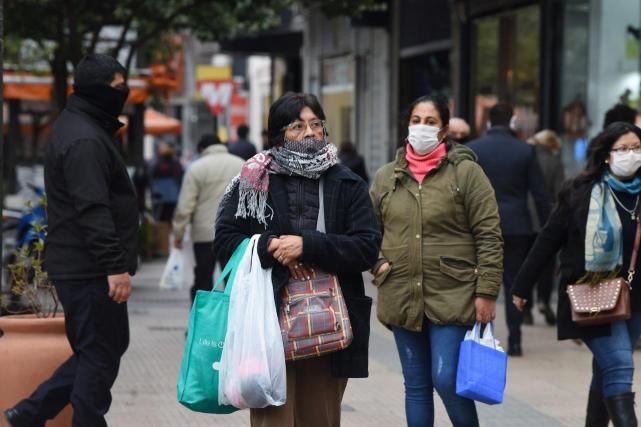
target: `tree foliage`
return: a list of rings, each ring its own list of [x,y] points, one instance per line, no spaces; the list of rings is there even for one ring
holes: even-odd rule
[[[99,44],[102,30],[109,26],[118,29],[119,33],[111,43],[107,53],[117,56],[122,52],[128,52],[124,66],[129,69],[135,55],[141,48],[165,40],[164,35],[187,29],[203,40],[212,40],[256,33],[278,25],[280,13],[296,4],[305,6],[320,5],[321,9],[330,16],[345,14],[352,15],[377,6],[380,0],[102,0],[21,0],[5,2],[5,33],[10,40],[29,40],[39,48],[41,55],[35,57],[48,63],[55,80],[54,87],[57,106],[62,108],[66,99],[68,70],[78,63],[84,54],[95,52]],[[27,65],[26,60],[19,49],[8,53],[7,62]],[[131,30],[135,30],[135,38],[128,40]]]

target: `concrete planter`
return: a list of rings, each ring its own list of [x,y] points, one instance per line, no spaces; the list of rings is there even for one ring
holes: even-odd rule
[[[71,356],[72,352],[65,334],[64,316],[59,315],[54,318],[38,318],[32,315],[21,315],[17,316],[0,316],[0,411],[11,407],[21,400],[29,396],[39,384],[51,376],[60,365]],[[47,422],[46,427],[67,427],[71,425],[72,410],[69,404],[55,419]]]

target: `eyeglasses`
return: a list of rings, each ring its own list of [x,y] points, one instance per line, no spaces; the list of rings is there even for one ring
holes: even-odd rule
[[[626,154],[630,152],[637,154],[641,153],[641,145],[631,147],[625,146],[611,149],[611,152],[622,154]]]
[[[308,125],[313,133],[319,133],[324,132],[325,128],[325,120],[315,119],[308,122],[297,120],[282,128],[282,130],[286,130],[291,132],[294,136],[299,136],[305,132]]]

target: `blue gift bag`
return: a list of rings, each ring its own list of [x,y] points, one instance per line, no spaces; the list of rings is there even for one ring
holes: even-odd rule
[[[460,345],[459,359],[457,373],[456,393],[460,396],[488,404],[497,404],[502,402],[506,383],[507,357],[506,353],[496,348],[496,342],[493,336],[493,323],[488,323],[482,341],[480,337],[480,325],[476,322],[472,330],[471,336],[466,338]],[[480,342],[488,343],[492,346],[485,345]]]

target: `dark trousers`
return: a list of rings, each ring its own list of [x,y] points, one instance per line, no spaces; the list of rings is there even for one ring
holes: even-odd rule
[[[210,291],[213,286],[213,274],[215,269],[216,261],[213,250],[213,241],[211,242],[198,242],[193,244],[195,261],[194,274],[194,283],[191,289],[191,301],[194,301],[197,290],[203,290]]]
[[[543,268],[536,284],[536,301],[534,301],[534,294],[530,295],[525,306],[525,311],[530,311],[535,304],[535,303],[549,305],[551,300],[552,293],[556,279],[556,261],[553,261]]]
[[[503,236],[504,240],[504,261],[503,284],[507,324],[509,332],[509,345],[521,344],[521,327],[523,316],[521,312],[517,310],[512,301],[512,285],[515,278],[528,253],[531,241],[531,237],[527,236]]]
[[[46,421],[56,416],[70,402],[74,410],[72,426],[77,427],[96,427],[107,426],[104,417],[108,411],[112,400],[110,390],[117,376],[121,358],[127,348],[129,341],[129,329],[126,303],[118,304],[108,296],[108,284],[106,278],[81,281],[56,281],[55,287],[65,313],[66,334],[74,354],[57,369],[51,377],[39,386],[32,395],[14,407],[31,420],[30,427],[43,427]]]
[[[536,286],[537,288],[537,303],[543,303],[547,305],[550,305],[551,296],[555,281],[556,271],[556,261],[554,260],[547,265],[542,271]]]

